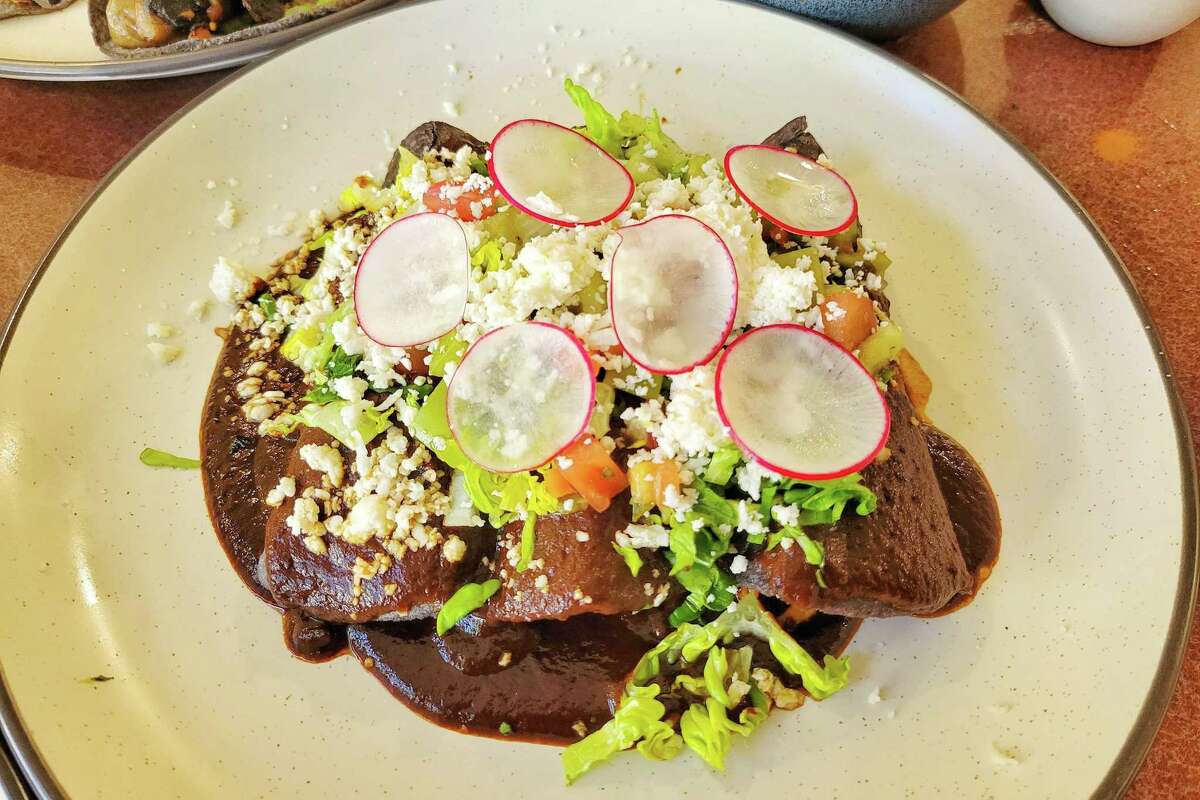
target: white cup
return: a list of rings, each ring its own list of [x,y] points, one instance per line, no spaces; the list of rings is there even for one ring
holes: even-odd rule
[[[1200,0],[1042,0],[1046,11],[1060,26],[1079,38],[1102,45],[1131,46],[1152,42],[1174,33],[1200,17]]]

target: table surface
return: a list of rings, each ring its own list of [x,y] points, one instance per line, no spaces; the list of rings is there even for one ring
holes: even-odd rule
[[[945,84],[1031,149],[1082,202],[1125,262],[1164,340],[1193,430],[1200,433],[1200,339],[1192,310],[1200,277],[1200,107],[1194,94],[1200,86],[1200,22],[1156,44],[1124,49],[1103,48],[1074,39],[1048,21],[1039,7],[1025,0],[970,0],[949,16],[886,47],[894,53]],[[0,80],[0,129],[17,134],[0,137],[0,311],[5,316],[55,236],[105,173],[163,119],[227,73],[221,73],[156,81],[98,84],[39,84]],[[1180,797],[1200,790],[1200,628],[1194,628],[1180,682],[1154,745],[1128,797],[1143,800]]]

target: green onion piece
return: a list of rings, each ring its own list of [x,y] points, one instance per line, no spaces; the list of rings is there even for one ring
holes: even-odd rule
[[[629,547],[619,545],[614,542],[613,545],[615,551],[621,555],[630,571],[633,576],[636,577],[643,565],[643,561],[636,549]]]
[[[468,583],[459,588],[451,598],[440,608],[436,621],[436,631],[439,636],[443,635],[458,623],[463,618],[483,605],[500,587],[500,580],[492,579],[481,584],[473,583]]]
[[[499,726],[499,731],[501,735],[507,736],[511,735],[513,731],[513,727],[506,721],[502,721]]]
[[[515,567],[518,572],[524,572],[527,568],[534,555],[537,514],[528,513],[523,525],[519,550],[519,560]]]
[[[264,292],[256,298],[256,302],[260,307],[267,319],[273,319],[277,314],[277,306],[275,297],[269,292]]]
[[[165,467],[179,469],[198,469],[201,465],[200,460],[175,455],[159,450],[151,448],[145,448],[140,452],[139,459],[142,464],[152,467]]]

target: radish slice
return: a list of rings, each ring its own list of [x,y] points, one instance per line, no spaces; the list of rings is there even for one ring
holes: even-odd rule
[[[528,119],[511,123],[498,132],[491,143],[489,172],[498,190],[514,205],[539,220],[562,226],[594,225],[606,222],[619,214],[630,202],[634,189],[633,179],[624,167],[590,139],[565,127],[547,121]]]
[[[638,364],[651,372],[669,374],[684,372],[713,359],[732,328],[737,309],[738,281],[734,259],[717,233],[696,218],[670,213],[619,230],[621,241],[613,255],[609,299],[613,326],[623,350]]]
[[[870,463],[884,446],[890,429],[890,411],[874,379],[854,356],[820,333],[791,322],[752,329],[731,343],[719,360],[716,375],[717,412],[739,446],[764,467],[787,476],[808,480],[826,480],[853,473]]]
[[[766,145],[743,145],[731,148],[725,155],[725,171],[731,183],[740,196],[764,217],[779,226],[794,233],[817,236],[833,235],[849,227],[857,216],[857,200],[848,182],[835,171],[796,153]]]
[[[359,324],[366,335],[378,344],[391,347],[403,347],[429,342],[452,330],[462,319],[468,295],[470,278],[470,255],[465,233],[459,223],[446,215],[435,213],[420,213],[399,219],[384,228],[368,246],[360,258],[355,279],[354,304]]]
[[[559,326],[537,322],[523,322],[496,329],[474,342],[453,374],[447,393],[447,413],[450,430],[466,456],[484,468],[498,472],[515,472],[535,469],[555,457],[583,433],[592,414],[595,401],[595,386],[591,364],[586,349],[574,335]]]

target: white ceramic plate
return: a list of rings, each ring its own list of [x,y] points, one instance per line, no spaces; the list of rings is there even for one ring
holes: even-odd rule
[[[656,765],[632,755],[587,776],[568,797],[906,796],[1051,797],[1113,796],[1131,776],[1153,735],[1173,684],[1195,588],[1195,497],[1188,438],[1156,340],[1118,262],[1079,209],[1036,164],[946,92],[878,52],[822,27],[752,6],[672,0],[616,14],[608,4],[543,0],[498,4],[447,0],[397,9],[282,53],[194,103],[120,166],[53,251],[10,334],[0,374],[0,505],[5,511],[5,558],[0,561],[0,651],[11,704],[0,716],[44,796],[73,798],[420,796],[557,796],[561,778],[555,750],[452,735],[411,715],[349,658],[315,668],[287,656],[278,617],[242,587],[209,529],[197,474],[143,469],[135,458],[142,445],[194,453],[198,412],[219,344],[207,325],[187,321],[183,308],[205,294],[210,266],[219,253],[266,262],[299,239],[265,238],[264,227],[332,197],[359,169],[383,166],[385,130],[395,140],[417,123],[461,109],[460,125],[486,138],[506,119],[532,114],[574,122],[558,73],[582,65],[605,77],[599,95],[614,108],[657,106],[684,144],[716,152],[728,143],[756,140],[802,112],[842,172],[855,182],[869,233],[891,244],[895,309],[936,383],[932,415],[976,454],[994,483],[1007,527],[1000,566],[976,603],[945,620],[869,620],[851,648],[857,678],[849,691],[796,713],[773,715],[765,732],[737,745],[726,776],[711,774],[693,757]],[[145,350],[144,325],[157,319],[183,325],[184,358],[168,368],[152,365]],[[226,197],[244,212],[232,232],[213,223]],[[195,155],[216,143],[226,161],[198,169]]]
[[[87,0],[76,0],[71,6],[58,12],[0,20],[0,77],[35,80],[76,81],[143,79],[207,72],[241,65],[292,42],[330,28],[347,18],[363,14],[395,0],[367,0],[351,8],[292,27],[247,40],[187,53],[127,59],[115,59],[108,56],[94,44],[88,18]]]

